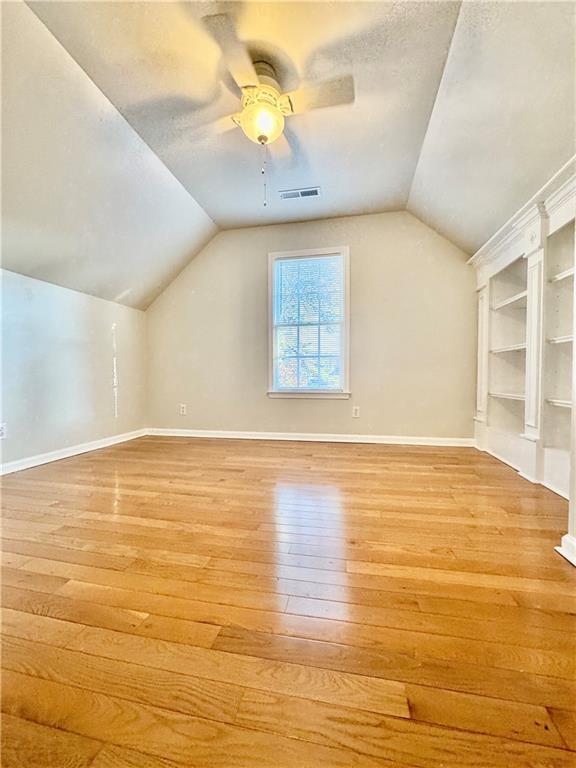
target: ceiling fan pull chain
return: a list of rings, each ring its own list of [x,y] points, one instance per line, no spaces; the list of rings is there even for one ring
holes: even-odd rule
[[[261,173],[264,177],[265,176],[266,170],[266,159],[267,161],[266,152],[266,144],[262,141],[261,144],[262,150],[261,148],[262,160]]]
[[[268,156],[268,149],[266,143],[262,142],[261,144],[262,148],[262,161],[261,174],[263,177],[263,206],[267,208],[267,183],[266,179]]]

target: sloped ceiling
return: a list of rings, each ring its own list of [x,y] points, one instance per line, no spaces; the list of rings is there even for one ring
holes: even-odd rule
[[[2,135],[3,268],[139,308],[146,307],[216,231],[215,224],[91,81],[28,7],[19,3],[4,3],[2,7],[3,76]]]
[[[231,2],[49,2],[4,5],[4,125],[5,263],[7,268],[143,307],[214,232],[214,223],[222,228],[406,208],[466,250],[472,253],[574,153],[574,4],[570,2]],[[275,62],[284,88],[352,73],[356,84],[356,103],[289,118],[290,157],[271,151],[267,209],[263,207],[260,149],[236,130],[218,136],[209,129],[211,121],[238,110],[238,93],[223,71],[218,48],[202,28],[201,16],[225,10],[235,18],[240,38]],[[319,199],[279,201],[279,189],[321,185]]]
[[[471,2],[463,4],[443,77],[421,152],[408,203],[408,209],[468,252],[474,252],[532,196],[575,153],[575,3],[535,2]]]

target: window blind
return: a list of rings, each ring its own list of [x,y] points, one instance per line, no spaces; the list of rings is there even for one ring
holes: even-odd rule
[[[345,286],[344,261],[342,253],[310,257],[279,258],[274,261],[272,306],[273,336],[273,387],[275,391],[342,391],[344,387]]]

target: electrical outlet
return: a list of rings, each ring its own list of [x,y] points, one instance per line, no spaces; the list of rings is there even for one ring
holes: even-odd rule
[[[179,413],[182,417],[183,416],[187,415],[187,405],[184,403],[180,403],[179,406]]]
[[[359,418],[360,416],[360,407],[358,406],[353,406],[352,409],[352,417],[355,418]]]
[[[0,439],[3,439],[7,437],[7,424],[5,423],[0,423]]]

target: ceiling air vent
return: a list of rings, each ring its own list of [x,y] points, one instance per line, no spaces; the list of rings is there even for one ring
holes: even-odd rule
[[[320,187],[312,187],[308,188],[296,189],[288,190],[284,190],[279,192],[280,198],[284,200],[289,199],[305,198],[318,197],[320,194]]]

